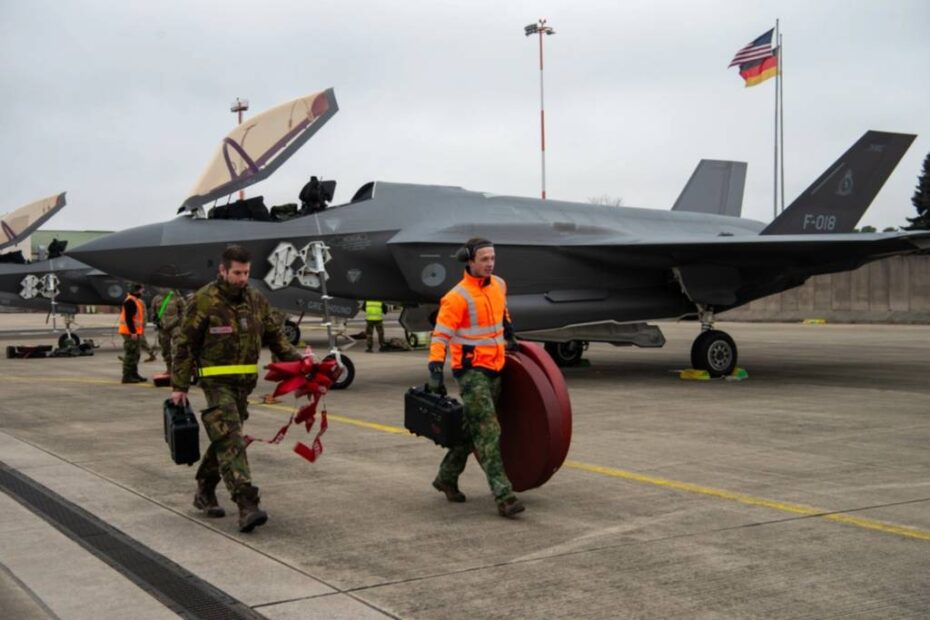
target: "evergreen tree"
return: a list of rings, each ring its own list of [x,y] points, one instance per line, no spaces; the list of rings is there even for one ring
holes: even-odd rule
[[[930,154],[929,152],[923,163],[922,173],[919,177],[916,189],[912,199],[912,203],[917,211],[918,215],[913,218],[906,218],[911,225],[905,226],[903,230],[930,230]]]

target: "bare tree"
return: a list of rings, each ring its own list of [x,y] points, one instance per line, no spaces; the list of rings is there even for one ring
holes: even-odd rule
[[[588,202],[595,205],[612,206],[616,207],[623,206],[623,197],[615,197],[608,194],[604,194],[602,195],[588,198]]]

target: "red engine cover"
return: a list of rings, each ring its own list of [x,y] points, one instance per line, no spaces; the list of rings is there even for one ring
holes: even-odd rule
[[[501,449],[505,470],[516,491],[523,491],[541,486],[559,469],[568,452],[571,436],[571,408],[567,390],[561,373],[543,349],[533,343],[520,343],[520,352],[508,353],[502,377],[502,392],[498,408],[498,417],[502,428]]]

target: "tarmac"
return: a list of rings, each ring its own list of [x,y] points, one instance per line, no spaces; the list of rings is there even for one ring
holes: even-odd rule
[[[481,471],[472,459],[460,484],[469,501],[452,504],[430,487],[443,450],[403,429],[403,391],[426,380],[426,350],[367,354],[359,344],[347,350],[358,371],[352,387],[326,396],[330,424],[321,458],[312,465],[292,452],[293,439],[313,439],[296,427],[281,446],[253,444],[248,453],[270,522],[249,535],[237,532],[234,506],[224,489],[219,494],[228,517],[207,521],[191,506],[194,468],[172,464],[163,436],[161,405],[169,390],[121,383],[114,315],[83,318],[80,333],[101,345],[91,357],[0,360],[0,616],[6,618],[166,618],[177,617],[358,618],[928,618],[930,612],[930,326],[717,323],[737,341],[748,380],[682,381],[675,371],[687,366],[696,323],[660,323],[669,343],[662,349],[619,348],[596,343],[586,352],[587,366],[564,370],[574,409],[573,439],[567,462],[543,487],[520,494],[528,510],[515,520],[499,518]],[[0,315],[0,345],[55,342],[41,315]],[[293,398],[272,406],[257,402],[273,385],[259,382],[246,431],[271,438],[294,408]],[[323,331],[304,329],[316,350],[325,350]],[[139,365],[144,376],[162,368],[156,362]],[[194,389],[191,404],[203,408],[203,395]],[[210,603],[201,608],[184,601],[198,596]],[[388,323],[388,337],[403,334],[396,323]]]

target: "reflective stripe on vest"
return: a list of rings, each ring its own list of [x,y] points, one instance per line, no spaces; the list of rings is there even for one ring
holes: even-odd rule
[[[198,369],[198,375],[202,377],[233,375],[243,375],[258,374],[258,366],[255,364],[238,365],[212,366]]]

